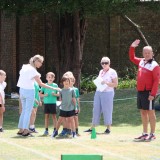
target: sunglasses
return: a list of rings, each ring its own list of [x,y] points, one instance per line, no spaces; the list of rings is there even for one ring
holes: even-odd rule
[[[42,64],[44,63],[42,61],[38,59],[37,61]]]
[[[101,65],[105,65],[103,64],[107,65],[110,63],[107,62],[101,62]]]

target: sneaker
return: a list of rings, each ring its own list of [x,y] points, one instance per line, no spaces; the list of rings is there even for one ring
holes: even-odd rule
[[[52,132],[54,133],[50,136],[53,138],[57,136],[58,135],[58,131],[56,130]]]
[[[104,133],[106,134],[110,134],[111,131],[108,129],[106,129]]]
[[[87,129],[89,130],[85,130],[84,132],[92,132],[92,129]]]
[[[3,128],[0,128],[0,132],[4,132]]]
[[[49,134],[49,133],[46,129],[43,135],[44,136],[48,136]]]
[[[72,132],[73,138],[77,138],[76,132]]]
[[[77,137],[82,136],[78,133],[76,133],[76,136],[79,136]]]
[[[30,131],[33,133],[39,133],[34,129],[36,128],[29,128],[29,132]]]
[[[71,133],[67,133],[66,136],[68,138],[73,138],[73,134]]]
[[[68,133],[67,132],[66,130],[62,130],[62,132],[58,135],[60,136],[64,136]]]
[[[148,138],[148,134],[142,134],[142,135],[134,139],[134,140],[139,141],[144,141]]]
[[[147,142],[148,142],[152,141],[156,139],[156,136],[154,134],[150,134],[145,140]]]
[[[30,133],[29,132],[25,134],[23,132],[22,135],[24,137],[35,137]]]

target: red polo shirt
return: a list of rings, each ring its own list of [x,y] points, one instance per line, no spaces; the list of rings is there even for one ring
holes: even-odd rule
[[[138,66],[137,83],[137,90],[140,91],[144,91],[146,90],[151,91],[150,95],[155,96],[157,94],[159,82],[160,74],[160,70],[159,66],[157,62],[153,60],[151,63],[145,63],[144,58],[139,58],[135,56],[135,49],[134,47],[130,47],[129,52],[129,56],[131,61]]]

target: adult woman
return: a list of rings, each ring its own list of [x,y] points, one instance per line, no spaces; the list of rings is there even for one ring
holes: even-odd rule
[[[23,65],[21,71],[20,69],[20,74],[17,86],[20,87],[20,100],[22,104],[22,112],[19,119],[19,123],[18,126],[19,130],[17,134],[20,135],[25,136],[29,136],[30,134],[28,129],[30,120],[30,118],[34,102],[35,96],[34,82],[36,81],[39,85],[43,87],[52,89],[59,90],[59,88],[54,88],[47,85],[42,82],[40,78],[41,75],[37,72],[36,68],[40,68],[41,67],[44,60],[43,56],[38,55],[34,55],[29,61],[29,64],[25,64]]]
[[[104,121],[105,126],[107,127],[105,131],[106,134],[109,134],[112,122],[113,103],[114,93],[114,88],[117,87],[118,83],[118,77],[116,72],[114,69],[110,68],[110,60],[108,57],[103,57],[101,60],[101,62],[102,70],[99,71],[98,79],[102,82],[100,83],[106,87],[101,87],[101,90],[97,85],[97,89],[95,93],[94,99],[93,116],[92,121],[92,125],[91,129],[86,130],[85,132],[91,132],[94,127],[99,124],[101,113],[103,113]]]

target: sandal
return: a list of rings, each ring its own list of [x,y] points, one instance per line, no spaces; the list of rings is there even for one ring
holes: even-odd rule
[[[33,137],[33,135],[32,134],[28,132],[29,133],[24,134],[23,132],[22,135],[22,136],[26,137],[29,136]]]
[[[17,132],[17,135],[22,135],[24,133],[22,132]]]

